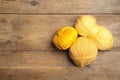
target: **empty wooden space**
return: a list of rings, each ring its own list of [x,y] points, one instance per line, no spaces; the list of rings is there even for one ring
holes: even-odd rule
[[[120,1],[118,0],[83,0],[85,1],[81,0],[1,0],[0,7],[0,13],[58,13],[56,14],[65,13],[69,13],[67,14],[74,13],[120,13]]]
[[[120,0],[0,0],[0,80],[119,80],[120,78]],[[64,26],[69,25],[73,26],[76,21],[76,19],[85,14],[90,14],[95,16],[99,24],[104,26],[109,30],[111,31],[114,37],[114,44],[112,48],[106,51],[99,51],[98,57],[97,58],[93,63],[88,66],[84,68],[82,68],[75,66],[69,58],[68,53],[68,51],[59,51],[52,43],[52,39],[57,29],[58,29]]]

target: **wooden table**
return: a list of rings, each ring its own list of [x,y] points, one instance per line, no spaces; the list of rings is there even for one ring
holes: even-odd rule
[[[0,0],[0,80],[120,80],[120,0]],[[99,24],[104,26],[109,29],[112,33],[114,37],[114,43],[113,48],[110,49],[106,51],[99,51],[99,53],[97,59],[90,65],[83,68],[78,67],[73,64],[70,60],[68,56],[68,52],[66,51],[60,51],[52,45],[52,40],[53,36],[58,28],[68,25],[74,26],[76,19],[85,14],[89,14],[95,16]]]

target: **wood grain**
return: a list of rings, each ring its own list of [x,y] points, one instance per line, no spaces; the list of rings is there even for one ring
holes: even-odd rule
[[[3,80],[17,80],[15,79],[20,80],[80,80],[78,79],[83,80],[119,80],[120,78],[120,70],[113,68],[110,70],[108,68],[102,67],[103,68],[95,67],[90,67],[82,68],[70,66],[65,67],[61,66],[42,66],[38,67],[34,66],[28,67],[24,66],[20,67],[12,66],[14,67],[4,67],[0,68],[0,79]]]
[[[120,14],[120,0],[0,0],[0,80],[120,80]],[[69,25],[74,26],[75,23],[77,18],[78,18],[83,14],[91,14],[95,16],[97,20],[98,24],[105,26],[107,29],[111,31],[114,37],[114,44],[112,48],[106,51],[99,51],[99,53],[97,59],[89,65],[83,68],[78,67],[73,64],[68,55],[68,51],[59,51],[52,43],[52,39],[56,31],[60,28],[64,26]]]
[[[85,1],[81,0],[0,0],[0,13],[45,13],[49,14],[54,13],[58,14],[63,13],[68,13],[66,14],[75,13],[120,13],[120,0],[83,0]]]
[[[58,51],[60,52],[56,51],[58,52],[48,52],[32,51],[26,51],[18,52],[20,51],[15,52],[11,51],[12,52],[8,51],[4,51],[6,52],[0,52],[0,66],[4,66],[2,67],[7,66],[75,66],[69,58],[68,53],[69,52]],[[99,54],[96,61],[95,60],[93,64],[90,65],[92,66],[107,67],[110,69],[114,68],[113,67],[118,69],[120,69],[119,67],[120,65],[119,59],[120,55],[119,56],[120,52],[109,51],[105,51],[103,52],[99,52]],[[110,66],[114,66],[112,67]]]
[[[78,19],[80,15],[78,16],[74,15],[67,15],[69,16],[63,15],[11,15],[2,15],[1,13],[0,18],[0,51],[11,50],[17,50],[15,51],[22,50],[31,50],[48,51],[54,51],[58,50],[52,45],[52,39],[56,31],[60,28],[64,26],[69,25],[74,26],[74,22],[75,24],[77,17]],[[120,46],[120,34],[120,16],[116,15],[118,16],[113,15],[109,16],[97,16],[96,14],[95,18],[96,17],[98,24],[105,26],[105,27],[111,31],[114,37],[114,44],[112,49],[110,50],[119,50]]]
[[[68,57],[68,53],[67,52],[59,51],[60,52],[56,51],[56,52],[54,51],[50,52],[44,51],[46,52],[38,51],[15,51],[17,52],[13,51],[3,51],[5,52],[0,52],[0,66],[34,66],[32,65],[37,66],[68,66],[72,65],[72,64],[69,59]]]
[[[91,64],[83,68],[76,67],[69,58],[68,56],[68,52],[66,51],[60,51],[53,46],[52,44],[52,40],[53,36],[58,28],[60,28],[66,25],[71,25],[73,26],[76,20],[80,15],[26,15],[10,14],[4,15],[6,14],[0,14],[0,79],[3,80],[55,80],[80,80],[78,79],[85,80],[119,80],[120,78],[120,61],[119,63],[120,57],[120,44],[120,34],[120,16],[118,15],[111,15],[107,16],[101,15],[93,15],[96,17],[98,24],[105,26],[105,27],[111,31],[114,37],[114,45],[112,49],[105,51],[99,51],[99,53],[97,59]]]

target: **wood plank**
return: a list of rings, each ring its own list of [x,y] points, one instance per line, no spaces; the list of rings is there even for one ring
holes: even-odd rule
[[[56,14],[65,13],[120,13],[120,0],[113,0],[115,1],[111,0],[0,0],[0,13],[58,13]]]
[[[111,70],[105,67],[100,68],[98,67],[94,68],[96,67],[88,67],[84,68],[74,67],[67,66],[69,67],[57,66],[42,66],[38,67],[34,66],[28,67],[24,66],[18,67],[14,66],[16,67],[4,67],[0,68],[0,79],[3,80],[17,80],[15,79],[20,80],[80,80],[78,79],[83,80],[119,80],[120,78],[120,67],[119,69],[113,68]]]
[[[14,15],[10,14],[8,15],[0,14],[0,51],[13,50],[18,51],[23,51],[27,50],[27,51],[31,50],[48,51],[58,51],[52,44],[52,40],[53,36],[58,29],[62,27],[67,25],[71,25],[71,26],[75,24],[77,17],[78,19],[80,15],[16,15],[18,14]],[[120,16],[118,15],[113,15],[105,16],[95,15],[96,18],[98,23],[104,26],[109,29],[112,33],[114,37],[114,44],[112,49],[109,50],[120,50],[120,34]]]
[[[13,53],[8,53],[1,55],[0,56],[0,79],[3,80],[27,80],[25,79],[32,80],[54,80],[79,80],[77,79],[86,80],[119,80],[120,78],[120,61],[119,63],[120,57],[119,59],[120,55],[119,54],[120,52],[109,52],[105,51],[103,52],[99,52],[98,58],[90,65],[83,68],[76,67],[76,66],[71,63],[73,62],[68,61],[67,56],[68,55],[64,53],[66,52],[56,52],[58,53],[52,52],[47,53],[35,52],[27,52],[17,53],[19,52]]]
[[[30,65],[39,66],[60,66],[58,65],[62,66],[66,66],[66,65],[68,66],[73,65],[70,61],[68,57],[68,56],[67,52],[60,51],[48,52],[44,51],[46,52],[40,51],[21,51],[23,52],[19,51],[21,52],[17,51],[3,51],[5,52],[0,52],[0,66],[23,66],[21,65],[28,66],[32,66]]]
[[[30,51],[14,52],[6,51],[4,52],[0,52],[0,66],[75,66],[69,58],[68,56],[68,52],[59,51],[55,52],[46,52],[34,51]],[[120,52],[110,51],[111,52],[107,51],[103,51],[105,52],[99,52],[99,54],[97,58],[91,65],[92,66],[100,67],[104,67],[104,66],[109,68],[110,69],[114,68],[112,67],[119,69],[120,69],[120,61],[119,63],[120,57]]]
[[[0,18],[0,69],[0,79],[3,80],[17,80],[15,79],[22,80],[27,80],[25,79],[32,80],[51,80],[55,79],[60,80],[76,80],[80,79],[85,80],[100,80],[104,79],[111,80],[115,80],[113,79],[119,80],[120,78],[120,68],[120,64],[119,59],[120,61],[119,48],[120,50],[119,39],[120,39],[119,34],[120,16],[110,15],[112,16],[102,16],[96,15],[99,24],[106,26],[113,34],[115,38],[115,43],[112,49],[111,49],[107,51],[100,51],[97,59],[90,65],[82,69],[78,67],[74,67],[76,66],[69,60],[67,52],[60,51],[55,48],[52,44],[52,38],[56,30],[62,26],[69,25],[73,25],[76,20],[79,16],[73,15],[44,15],[2,15],[1,13]]]

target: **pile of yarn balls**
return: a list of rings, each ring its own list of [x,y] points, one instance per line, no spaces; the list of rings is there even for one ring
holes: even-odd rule
[[[77,66],[81,66],[82,67],[89,64],[95,60],[97,56],[98,52],[98,50],[105,50],[110,49],[113,45],[113,37],[110,31],[104,27],[100,25],[97,24],[96,21],[95,17],[94,17],[90,15],[84,15],[80,17],[75,24],[75,26],[74,27],[70,26],[67,26],[63,27],[57,31],[53,38],[53,44],[60,50],[65,50],[69,49],[69,54],[70,58]]]

